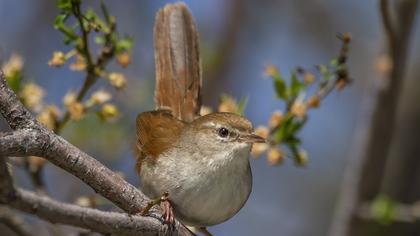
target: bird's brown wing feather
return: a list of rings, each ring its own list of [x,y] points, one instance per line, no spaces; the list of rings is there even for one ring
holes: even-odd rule
[[[198,44],[198,36],[193,19],[185,4],[180,3],[168,4],[156,14],[156,18],[154,31],[155,51],[156,78],[155,101],[158,109],[167,109],[171,111],[174,117],[187,122],[190,122],[199,116],[201,105],[200,91],[201,87],[201,74]]]
[[[170,112],[161,110],[162,111],[154,111],[141,113],[137,116],[136,123],[136,133],[137,137],[136,146],[136,156],[137,158],[136,169],[139,174],[142,162],[147,159],[152,161],[165,151],[174,145],[177,139],[178,140],[183,128],[187,124],[173,117]]]

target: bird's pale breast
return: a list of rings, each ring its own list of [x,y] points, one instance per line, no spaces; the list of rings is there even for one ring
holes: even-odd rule
[[[144,163],[140,173],[142,185],[142,190],[151,198],[158,197],[167,190],[169,193],[169,198],[173,204],[176,218],[188,225],[195,226],[208,226],[220,223],[230,218],[240,210],[248,198],[252,187],[252,176],[248,158],[249,152],[249,147],[245,147],[237,152],[231,153],[217,154],[225,156],[214,156],[211,158],[203,158],[203,153],[197,153],[193,155],[187,155],[184,153],[166,153],[166,156],[157,159],[155,163]]]

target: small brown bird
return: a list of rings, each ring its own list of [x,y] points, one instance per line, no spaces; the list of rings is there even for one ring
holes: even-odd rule
[[[157,198],[168,192],[169,199],[164,206],[166,216],[169,220],[174,212],[175,217],[185,224],[191,226],[203,227],[218,224],[230,218],[240,210],[248,199],[252,186],[252,176],[248,157],[252,144],[256,142],[265,142],[265,139],[254,134],[251,122],[244,117],[231,113],[214,113],[200,117],[199,112],[201,105],[200,97],[201,79],[197,34],[192,17],[183,3],[167,5],[157,13],[155,27],[155,43],[156,85],[155,98],[157,105],[157,111],[140,113],[137,118],[137,170],[141,179],[141,187],[144,193],[151,198]]]

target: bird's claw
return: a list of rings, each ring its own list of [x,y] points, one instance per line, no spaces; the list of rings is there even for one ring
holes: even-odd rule
[[[168,192],[166,192],[161,196],[160,200],[160,204],[164,212],[164,214],[163,215],[165,224],[172,225],[173,225],[175,220],[174,215],[173,208],[171,203],[169,199],[169,195]]]
[[[161,197],[152,200],[148,202],[146,206],[138,213],[142,216],[143,216],[147,215],[152,207],[158,204],[162,207],[163,211],[164,211],[163,216],[164,223],[169,225],[173,225],[175,220],[173,209],[173,208],[169,199],[169,194],[168,192],[164,192]]]

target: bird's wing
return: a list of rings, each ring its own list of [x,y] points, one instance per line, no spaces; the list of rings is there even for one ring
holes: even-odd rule
[[[142,112],[138,115],[136,121],[136,131],[137,139],[135,148],[137,160],[136,168],[138,173],[140,172],[141,164],[146,158],[152,161],[165,151],[174,145],[178,139],[185,125],[185,123],[173,117],[170,112],[161,110],[161,111]]]

